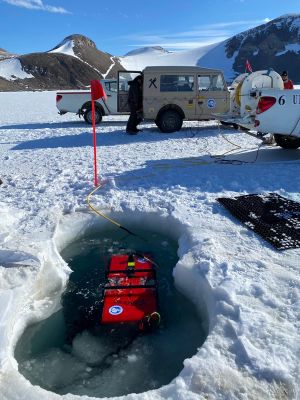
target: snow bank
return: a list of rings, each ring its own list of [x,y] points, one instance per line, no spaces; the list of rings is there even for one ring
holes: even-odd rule
[[[196,304],[199,310],[208,314],[209,334],[205,343],[190,359],[186,359],[181,374],[166,386],[146,393],[127,395],[126,400],[154,400],[244,399],[297,399],[299,392],[300,278],[299,273],[299,249],[278,252],[234,219],[216,202],[216,197],[273,191],[299,202],[300,175],[294,172],[299,169],[300,150],[288,151],[273,146],[261,148],[257,153],[257,140],[235,130],[220,130],[215,122],[186,122],[182,131],[174,134],[160,134],[154,124],[143,123],[143,132],[134,137],[124,135],[126,117],[109,117],[97,128],[99,172],[106,184],[93,199],[95,206],[129,227],[136,225],[155,226],[175,237],[179,244],[179,260],[174,270],[175,285]],[[0,366],[1,398],[5,400],[28,399],[32,400],[87,399],[86,396],[58,395],[32,385],[19,372],[13,355],[16,342],[28,324],[47,317],[59,308],[59,300],[67,281],[70,270],[60,255],[62,248],[79,236],[92,229],[101,229],[103,220],[87,212],[86,196],[92,189],[93,172],[91,128],[71,115],[59,116],[55,107],[55,93],[0,93],[0,99],[8,106],[0,122],[1,141],[0,152],[2,185],[0,189],[1,218],[0,235]],[[211,155],[221,155],[225,163],[220,163]]]
[[[12,80],[28,78],[33,78],[33,75],[30,74],[25,72],[22,68],[22,66],[19,60],[15,58],[11,58],[13,59],[6,59],[1,61],[0,64],[0,77],[9,80],[13,81]]]

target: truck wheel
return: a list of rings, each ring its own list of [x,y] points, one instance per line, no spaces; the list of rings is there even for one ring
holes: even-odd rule
[[[180,130],[182,126],[183,120],[179,113],[177,111],[171,110],[165,110],[159,117],[156,121],[156,123],[160,130],[165,133],[171,133]]]
[[[84,112],[84,119],[88,124],[92,124],[92,110],[93,109],[89,108]],[[95,106],[95,124],[99,124],[102,120],[102,115],[101,111],[97,108]]]
[[[275,134],[274,133],[274,137],[276,144],[285,149],[297,149],[299,146],[300,148],[300,138],[296,137],[283,135]]]

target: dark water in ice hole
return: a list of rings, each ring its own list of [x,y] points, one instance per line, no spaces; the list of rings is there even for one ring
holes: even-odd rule
[[[15,356],[19,364],[19,370],[31,383],[60,394],[70,393],[100,397],[120,396],[133,392],[137,393],[160,387],[168,383],[179,374],[183,367],[184,359],[191,357],[204,342],[206,335],[201,318],[197,313],[194,305],[175,289],[173,282],[172,271],[177,261],[177,243],[168,237],[152,232],[139,232],[146,241],[134,236],[125,236],[120,229],[114,229],[80,239],[69,246],[61,253],[73,271],[66,290],[62,298],[62,309],[47,319],[27,328],[16,347]],[[104,270],[111,254],[131,251],[151,253],[160,267],[157,271],[159,304],[162,321],[159,329],[149,334],[137,336],[131,332],[111,332],[101,327],[96,330],[84,330],[76,335],[72,343],[65,338],[70,332],[66,325],[78,320],[82,314],[87,315],[92,306],[98,302],[100,294],[99,284],[103,282]]]

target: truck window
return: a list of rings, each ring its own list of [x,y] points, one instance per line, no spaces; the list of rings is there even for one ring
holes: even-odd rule
[[[105,82],[105,89],[112,92],[117,92],[117,81],[112,81],[114,82]]]
[[[221,74],[216,75],[212,76],[212,90],[225,90],[225,87],[223,78]]]
[[[141,72],[129,71],[119,71],[118,74],[118,84],[119,86],[116,85],[117,89],[117,91],[127,92],[129,91],[129,87],[128,82],[134,80],[135,77],[141,74]]]
[[[210,76],[198,76],[198,87],[199,91],[208,91],[210,87]]]
[[[198,75],[198,87],[199,91],[218,91],[225,90],[224,81],[221,74],[217,74],[219,75],[202,76]]]
[[[163,92],[178,92],[193,91],[194,83],[194,76],[192,75],[161,75],[160,80],[160,91]]]

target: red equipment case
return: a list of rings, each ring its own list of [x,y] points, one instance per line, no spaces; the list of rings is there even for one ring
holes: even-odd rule
[[[131,254],[125,254],[123,255],[114,255],[112,256],[106,272],[106,281],[103,292],[103,297],[102,301],[103,305],[101,319],[101,324],[137,324],[141,330],[145,330],[145,322],[150,326],[150,322],[154,322],[158,325],[160,317],[157,311],[158,307],[156,273],[154,265],[150,258],[146,256]]]

